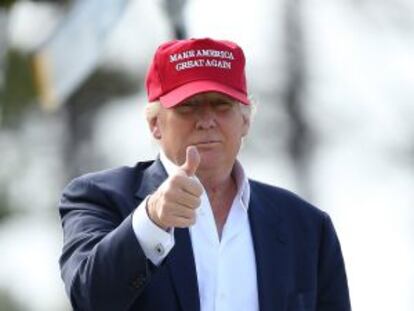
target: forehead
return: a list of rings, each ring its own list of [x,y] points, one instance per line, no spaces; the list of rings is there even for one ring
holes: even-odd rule
[[[216,101],[220,101],[237,102],[234,99],[226,95],[216,92],[205,92],[207,93],[203,93],[192,96],[188,98],[179,104],[180,105],[188,103],[197,102],[202,102],[207,101],[212,102]]]

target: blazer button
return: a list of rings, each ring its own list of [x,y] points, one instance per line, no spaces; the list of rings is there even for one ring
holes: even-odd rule
[[[138,277],[134,279],[130,282],[131,287],[135,289],[139,289],[145,282],[145,277]]]
[[[132,288],[137,289],[139,288],[139,284],[137,280],[132,280],[130,284]]]

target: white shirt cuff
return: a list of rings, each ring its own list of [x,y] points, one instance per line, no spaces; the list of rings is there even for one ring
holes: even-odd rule
[[[168,254],[174,245],[175,244],[174,235],[174,228],[170,229],[168,232],[159,227],[149,218],[146,207],[149,196],[148,195],[135,210],[132,216],[132,226],[139,243],[146,256],[154,265],[158,266]]]

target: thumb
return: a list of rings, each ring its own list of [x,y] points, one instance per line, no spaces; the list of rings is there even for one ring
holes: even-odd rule
[[[188,146],[186,150],[186,158],[185,163],[181,166],[181,170],[185,172],[187,176],[194,176],[201,161],[199,152],[195,146]]]

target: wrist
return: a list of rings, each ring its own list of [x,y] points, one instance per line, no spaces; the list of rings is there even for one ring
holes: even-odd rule
[[[169,229],[169,227],[162,224],[161,220],[157,217],[156,208],[155,209],[156,200],[155,195],[150,195],[148,199],[147,198],[146,211],[148,216],[151,221],[156,225],[162,229],[166,231],[170,230]]]

